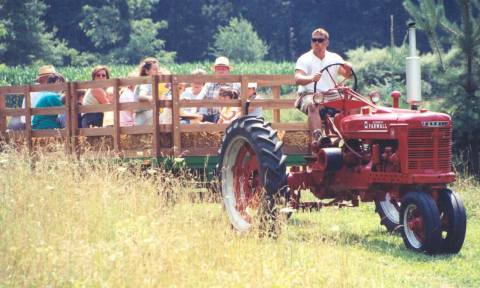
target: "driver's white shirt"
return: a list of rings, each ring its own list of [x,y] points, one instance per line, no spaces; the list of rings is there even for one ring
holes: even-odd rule
[[[325,57],[322,59],[318,58],[313,52],[313,50],[311,50],[299,57],[297,61],[295,66],[295,70],[300,70],[304,71],[308,75],[312,75],[327,66],[336,63],[344,63],[343,58],[339,55],[335,53],[327,51],[325,53]],[[326,91],[334,87],[334,83],[331,78],[325,70],[317,84],[317,92],[322,91]],[[298,88],[298,93],[309,92],[314,92],[314,82],[311,83],[304,86],[299,84]],[[337,81],[339,65],[336,65],[328,68],[328,70],[333,78]]]

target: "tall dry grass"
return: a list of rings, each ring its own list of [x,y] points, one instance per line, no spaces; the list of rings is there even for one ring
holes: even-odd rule
[[[31,156],[6,149],[0,156],[0,286],[5,287],[172,287],[364,287],[447,287],[470,286],[480,282],[479,268],[478,221],[470,226],[470,237],[460,255],[432,257],[406,251],[399,237],[386,234],[380,225],[371,205],[363,205],[357,209],[327,209],[317,213],[298,213],[284,226],[278,239],[261,238],[255,233],[240,235],[231,229],[220,203],[192,201],[192,192],[195,188],[185,173],[172,174],[161,170],[142,170],[139,166],[114,163],[107,161],[73,161],[61,152]],[[480,210],[477,203],[469,203],[478,200],[478,186],[469,180],[458,184],[470,210],[469,219]]]

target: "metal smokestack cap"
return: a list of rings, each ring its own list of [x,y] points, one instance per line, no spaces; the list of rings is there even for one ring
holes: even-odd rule
[[[414,22],[408,23],[409,45],[409,55],[406,59],[406,74],[407,96],[407,102],[412,106],[417,106],[422,101],[421,90],[421,70],[420,59],[417,55],[416,48],[416,31]]]

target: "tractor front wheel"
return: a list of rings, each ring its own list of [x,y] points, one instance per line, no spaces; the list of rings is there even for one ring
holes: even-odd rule
[[[429,194],[421,192],[409,192],[402,198],[400,212],[401,229],[404,242],[407,248],[420,252],[425,252],[429,254],[434,254],[439,252],[442,240],[440,226],[440,214],[436,204],[432,197]]]
[[[462,201],[457,193],[448,189],[440,190],[439,206],[442,241],[441,251],[444,253],[455,254],[459,252],[464,242],[466,231],[466,212]]]
[[[399,232],[400,224],[400,204],[397,200],[392,198],[390,193],[387,192],[385,196],[385,201],[380,201],[376,200],[375,203],[376,211],[380,217],[380,223],[386,227],[387,231],[392,233]]]
[[[278,212],[275,201],[286,191],[287,177],[285,159],[282,150],[282,143],[278,138],[275,130],[271,128],[270,124],[265,124],[261,118],[246,116],[232,122],[227,129],[219,153],[218,173],[221,184],[221,190],[226,212],[233,227],[237,230],[243,232],[250,230],[255,225],[260,228],[262,232],[270,233],[276,230],[276,223]]]

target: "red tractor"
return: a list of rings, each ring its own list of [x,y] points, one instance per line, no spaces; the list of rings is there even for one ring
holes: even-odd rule
[[[415,108],[418,98],[408,96],[414,110],[398,108],[398,93],[392,93],[394,100],[393,108],[381,107],[344,85],[337,85],[332,89],[342,96],[337,100],[321,104],[340,111],[333,116],[326,116],[324,122],[327,138],[310,147],[313,154],[306,156],[307,164],[301,167],[292,166],[288,173],[281,142],[275,130],[261,118],[247,116],[236,120],[228,127],[221,147],[218,168],[225,208],[233,227],[240,231],[249,231],[256,222],[269,231],[274,228],[279,214],[304,207],[333,205],[358,206],[360,201],[375,201],[377,211],[381,217],[381,222],[388,230],[401,232],[405,244],[408,248],[429,254],[448,253],[458,253],[463,245],[466,231],[466,213],[459,195],[446,187],[456,179],[452,169],[452,121],[448,115]],[[407,58],[407,93],[419,88],[419,80],[412,80],[411,73],[421,75],[415,54]],[[322,201],[306,203],[301,201],[300,192],[306,188]],[[319,104],[322,100],[322,93],[317,93],[314,98]],[[351,109],[361,109],[361,114],[350,114]],[[416,42],[410,30],[410,47]]]

